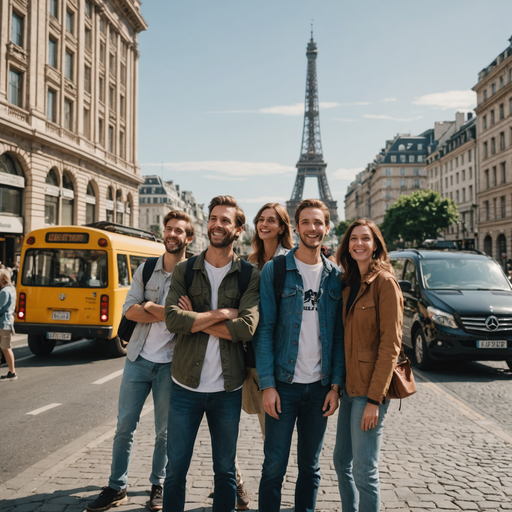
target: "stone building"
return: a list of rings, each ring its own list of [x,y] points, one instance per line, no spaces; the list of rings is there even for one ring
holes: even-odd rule
[[[142,180],[137,162],[138,33],[148,27],[140,14],[140,0],[0,0],[0,260],[9,263],[19,257],[23,236],[33,229],[60,224],[81,224],[102,220],[109,220],[132,226],[138,226],[138,188]]]
[[[508,48],[495,58],[492,63],[479,73],[477,84],[472,88],[477,94],[477,151],[478,173],[477,177],[479,221],[478,236],[478,248],[495,258],[505,269],[507,260],[511,258],[512,248],[512,82],[512,37]]]
[[[349,186],[345,198],[345,220],[353,220],[364,217],[369,217],[370,213],[370,188],[372,173],[374,169],[374,164],[368,164],[366,168],[357,174],[354,181]]]
[[[434,140],[428,148],[427,166],[428,182],[428,187],[432,190],[439,192],[443,198],[449,197],[457,204],[459,213],[459,221],[451,226],[442,234],[445,240],[455,240],[461,248],[476,248],[475,237],[477,236],[476,201],[477,190],[476,185],[477,170],[475,154],[476,142],[476,119],[470,112],[466,121],[463,113],[457,113],[455,121],[451,122],[436,122],[434,130]]]
[[[195,231],[194,241],[187,249],[193,254],[198,254],[208,247],[207,226],[207,216],[204,212],[202,204],[197,204],[191,192],[181,190],[180,186],[171,181],[165,181],[157,175],[146,175],[139,191],[139,228],[157,233],[162,231],[164,217],[169,211],[176,210],[184,211],[193,220]]]

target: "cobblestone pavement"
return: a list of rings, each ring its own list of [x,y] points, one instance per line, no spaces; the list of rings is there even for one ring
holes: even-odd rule
[[[512,511],[512,435],[499,424],[474,410],[436,384],[418,378],[418,394],[403,402],[401,412],[396,401],[391,404],[385,423],[381,462],[382,510],[386,512],[467,511]],[[92,431],[0,486],[0,511],[27,512],[79,512],[108,482],[114,421]],[[129,502],[119,512],[143,510],[147,501],[153,440],[151,407],[146,407],[136,438],[129,481]],[[187,483],[187,510],[196,512],[211,511],[212,500],[208,498],[213,478],[210,444],[207,429],[203,422],[197,441]],[[256,510],[258,484],[262,465],[262,443],[256,417],[242,414],[238,455],[252,503],[251,510]],[[336,417],[329,424],[322,455],[322,480],[317,505],[317,512],[341,510],[332,458],[336,429]],[[296,456],[293,451],[284,487],[282,511],[293,511],[294,483],[297,475]]]

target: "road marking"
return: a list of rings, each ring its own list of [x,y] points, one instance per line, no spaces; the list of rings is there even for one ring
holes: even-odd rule
[[[53,403],[48,405],[32,411],[25,414],[30,415],[37,415],[48,410],[56,407],[62,405],[61,403]]]
[[[115,372],[92,383],[93,384],[95,384],[100,385],[117,377],[123,374],[124,369],[122,369]]]

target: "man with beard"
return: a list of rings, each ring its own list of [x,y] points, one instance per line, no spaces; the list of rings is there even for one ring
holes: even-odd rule
[[[169,288],[172,274],[176,264],[185,259],[186,246],[193,241],[194,227],[191,220],[183,211],[171,211],[164,217],[164,236],[165,252],[156,262],[152,275],[144,286],[143,275],[145,263],[140,265],[133,276],[132,283],[123,306],[123,315],[137,323],[127,348],[127,357],[121,385],[118,406],[118,421],[113,446],[113,454],[109,484],[96,499],[87,506],[88,511],[95,512],[107,510],[126,501],[128,471],[134,436],[143,406],[151,390],[153,398],[156,435],[151,474],[149,479],[152,484],[148,506],[150,510],[162,510],[162,486],[165,477],[166,455],[166,437],[169,403],[172,385],[171,374],[171,363],[175,346],[174,334],[166,328],[164,305]]]
[[[280,510],[282,481],[286,472],[294,427],[297,423],[298,439],[297,449],[299,470],[295,491],[295,512],[314,512],[320,480],[319,460],[328,419],[339,406],[339,390],[345,374],[340,269],[321,254],[322,242],[329,231],[330,221],[329,211],[322,201],[309,199],[301,202],[295,212],[295,229],[300,238],[299,245],[285,256],[286,275],[278,311],[274,287],[274,270],[277,264],[275,260],[268,262],[262,270],[261,280],[260,323],[253,341],[259,385],[263,392],[263,404],[266,414],[263,470],[259,490],[259,511],[264,512],[276,512]]]
[[[176,265],[165,307],[165,318],[168,329],[176,334],[176,355],[172,364],[173,389],[170,400],[167,447],[168,459],[164,489],[164,512],[183,512],[185,503],[186,478],[197,434],[202,418],[206,414],[211,438],[214,474],[213,510],[219,512],[234,512],[237,486],[235,463],[236,447],[241,409],[242,387],[245,377],[245,365],[243,355],[243,342],[251,339],[258,323],[259,283],[259,271],[237,257],[233,250],[233,244],[243,230],[245,215],[232,196],[218,196],[212,200],[209,206],[208,235],[210,242],[208,249],[199,255],[192,264],[184,262]],[[239,285],[242,274],[249,278],[244,292]],[[193,276],[187,279],[187,265]]]

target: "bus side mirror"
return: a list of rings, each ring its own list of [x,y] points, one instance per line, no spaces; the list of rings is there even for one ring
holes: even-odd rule
[[[403,280],[399,280],[401,281],[398,281],[400,287],[403,293],[404,292],[412,292],[412,285],[410,281]]]

